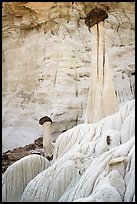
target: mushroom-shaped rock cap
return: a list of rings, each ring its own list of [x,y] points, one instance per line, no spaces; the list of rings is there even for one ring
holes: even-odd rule
[[[85,23],[89,28],[93,26],[98,23],[98,22],[103,21],[108,18],[108,15],[105,10],[101,9],[102,8],[95,7],[94,9],[87,14],[85,19]]]
[[[52,121],[50,117],[46,116],[45,116],[41,118],[40,117],[39,124],[42,125],[46,122],[49,121],[52,123]]]

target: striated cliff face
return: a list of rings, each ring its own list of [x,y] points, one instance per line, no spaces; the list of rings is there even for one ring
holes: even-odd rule
[[[2,46],[2,86],[3,96],[2,100],[3,122],[3,152],[14,147],[27,144],[42,135],[42,130],[38,123],[39,118],[44,115],[48,115],[53,119],[52,133],[54,141],[63,130],[67,130],[76,125],[84,122],[88,95],[91,65],[94,59],[92,54],[94,51],[91,46],[92,34],[85,22],[85,17],[97,4],[94,2],[54,2],[3,2],[2,30],[3,35]],[[135,46],[135,7],[134,2],[107,2],[105,3],[98,3],[101,8],[105,9],[108,13],[108,17],[105,21],[106,50],[108,57],[110,67],[112,71],[112,75],[115,91],[119,104],[125,102],[134,98]]]

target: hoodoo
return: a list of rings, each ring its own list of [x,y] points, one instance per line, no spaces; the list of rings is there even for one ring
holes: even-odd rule
[[[41,118],[40,117],[39,124],[42,125],[43,129],[43,145],[45,157],[49,160],[52,160],[53,156],[53,149],[51,135],[51,127],[52,121],[50,117],[46,116],[45,116]]]
[[[118,111],[118,103],[116,97],[112,79],[111,72],[108,61],[107,56],[105,42],[105,34],[104,29],[105,25],[105,21],[104,20],[109,17],[108,16],[105,10],[96,7],[89,13],[87,15],[85,19],[85,23],[89,28],[91,32],[92,36],[92,45],[91,43],[92,51],[92,58],[91,75],[91,79],[88,96],[87,107],[86,120],[85,122],[89,123],[96,122]]]

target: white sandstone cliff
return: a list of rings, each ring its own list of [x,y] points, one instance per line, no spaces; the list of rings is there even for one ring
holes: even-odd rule
[[[88,12],[94,7],[97,2],[73,2],[42,2],[3,2],[2,30],[3,34],[2,45],[2,132],[3,136],[2,143],[2,152],[10,149],[33,142],[37,138],[42,135],[42,130],[38,123],[39,118],[44,115],[48,115],[53,119],[52,138],[54,141],[63,130],[67,130],[76,125],[84,122],[87,104],[88,93],[90,84],[90,71],[94,59],[92,55],[93,50],[91,45],[92,35],[85,23],[84,19]],[[134,2],[106,2],[99,5],[108,10],[109,18],[105,20],[106,50],[114,84],[115,91],[119,103],[125,102],[134,98],[135,44],[135,7]]]

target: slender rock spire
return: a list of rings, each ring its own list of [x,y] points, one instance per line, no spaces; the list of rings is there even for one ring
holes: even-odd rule
[[[86,25],[88,26],[91,32],[92,44],[91,43],[92,51],[92,60],[90,82],[87,105],[87,109],[85,122],[90,123],[99,121],[101,119],[118,111],[118,104],[117,99],[115,93],[112,77],[111,72],[108,61],[105,45],[105,22],[104,20],[108,17],[107,13],[103,10],[99,8],[95,8],[88,14],[85,20]]]

